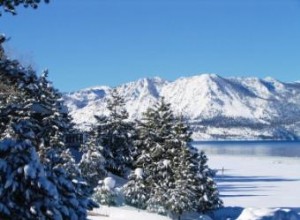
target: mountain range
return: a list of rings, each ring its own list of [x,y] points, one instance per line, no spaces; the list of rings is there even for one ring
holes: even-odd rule
[[[162,96],[170,103],[175,115],[181,115],[186,119],[194,133],[193,136],[194,140],[295,140],[300,138],[300,82],[285,83],[271,78],[260,79],[255,77],[239,77],[225,78],[215,74],[203,74],[190,77],[183,77],[173,81],[167,81],[158,77],[141,79],[118,86],[117,89],[124,98],[126,105],[131,120],[140,118],[147,108],[151,106]],[[110,93],[112,88],[105,86],[97,86],[70,93],[64,94],[64,100],[76,125],[80,128],[86,130],[95,122],[94,115],[107,114],[106,103],[106,98]]]

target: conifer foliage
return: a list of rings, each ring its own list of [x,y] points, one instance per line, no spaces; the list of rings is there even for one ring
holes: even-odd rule
[[[104,178],[107,174],[107,172],[105,168],[105,159],[102,154],[103,150],[103,147],[96,143],[90,140],[81,147],[81,149],[83,153],[79,166],[84,177],[90,186],[92,190],[96,187],[98,186],[98,182]]]
[[[0,7],[4,9],[4,11],[11,13],[14,15],[16,15],[16,7],[20,5],[23,5],[25,8],[30,7],[34,9],[36,9],[41,1],[42,0],[0,0]],[[50,0],[44,0],[45,3],[49,3]],[[1,15],[1,10],[0,12],[0,17]]]
[[[0,140],[0,211],[0,218],[9,219],[55,219],[62,219],[62,216],[59,211],[58,197],[58,193],[56,188],[46,175],[35,149],[30,140],[25,137],[30,134],[24,134],[23,130],[30,129],[30,124],[27,120],[14,125],[15,134],[11,133],[12,137]]]
[[[96,201],[100,204],[111,206],[112,205],[116,205],[117,201],[117,193],[115,187],[115,180],[111,177],[107,177],[102,180],[99,181],[99,185],[95,188],[93,196]]]
[[[209,170],[205,162],[190,144],[191,140],[191,134],[181,118],[174,117],[169,104],[162,98],[154,107],[147,110],[138,126],[138,155],[136,159],[136,167],[143,170],[143,178],[138,178],[132,173],[131,179],[123,188],[125,199],[128,204],[134,205],[140,208],[146,208],[151,211],[159,213],[169,214],[174,218],[179,218],[183,212],[195,210],[206,211],[220,207],[222,204],[218,196],[218,192],[212,178],[207,181],[207,177],[212,177],[205,171]],[[202,165],[206,166],[203,170],[199,169]],[[215,197],[209,196],[214,195]]]
[[[199,200],[197,204],[197,211],[204,212],[208,210],[212,210],[222,206],[223,204],[224,203],[220,200],[216,184],[213,179],[215,175],[215,171],[211,170],[207,165],[208,159],[204,151],[200,151],[200,153],[196,152],[197,159],[199,162],[198,161],[198,166],[200,178],[201,185],[200,194],[203,194],[202,199]]]
[[[109,112],[109,116],[95,116],[97,120],[95,132],[95,139],[94,143],[103,147],[102,154],[105,159],[105,166],[107,170],[115,174],[120,175],[125,175],[127,168],[131,166],[132,160],[132,155],[133,147],[132,136],[134,132],[133,125],[132,123],[128,121],[128,114],[125,108],[125,104],[123,99],[120,95],[116,89],[113,89],[110,96],[107,101],[107,108]]]
[[[123,194],[127,204],[134,206],[140,209],[146,209],[146,204],[149,198],[150,190],[150,188],[148,187],[146,182],[144,173],[142,168],[138,168],[133,172],[131,173],[129,177],[129,181],[127,183],[123,188]]]
[[[30,68],[25,68],[19,64],[17,60],[11,60],[2,55],[0,62],[0,82],[4,85],[0,91],[0,137],[1,146],[0,150],[1,170],[5,169],[7,173],[1,173],[0,182],[1,201],[5,202],[0,205],[0,217],[4,217],[9,213],[14,213],[15,219],[85,219],[87,214],[87,209],[95,205],[88,199],[87,194],[86,186],[81,179],[79,170],[69,152],[64,144],[64,134],[70,127],[68,115],[66,109],[62,104],[61,95],[48,81],[46,72],[41,77],[37,77],[34,71]],[[12,191],[16,193],[8,193]]]

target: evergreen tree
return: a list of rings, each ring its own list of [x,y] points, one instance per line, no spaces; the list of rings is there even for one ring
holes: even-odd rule
[[[181,118],[175,118],[172,132],[174,136],[172,140],[168,143],[169,147],[169,151],[172,151],[173,158],[171,162],[173,169],[172,168],[173,181],[173,185],[167,189],[168,191],[169,198],[166,203],[167,210],[170,212],[172,217],[180,219],[183,212],[196,210],[194,201],[198,199],[196,194],[199,181],[198,182],[197,169],[197,164],[192,159],[192,155],[190,151],[191,133],[189,130],[188,126],[186,126]]]
[[[103,179],[107,174],[105,167],[105,159],[102,154],[103,150],[103,147],[94,143],[89,139],[89,141],[82,146],[81,150],[83,153],[79,166],[81,170],[82,174],[92,189],[99,185],[98,184],[99,180]]]
[[[141,168],[137,168],[134,172],[131,173],[129,177],[129,181],[124,185],[122,190],[125,200],[126,204],[127,204],[131,205],[140,209],[146,209],[146,204],[149,198],[150,193],[150,189],[147,185],[143,171]]]
[[[132,138],[134,131],[132,123],[128,121],[128,114],[125,108],[125,104],[123,99],[118,93],[116,89],[113,89],[109,98],[107,101],[107,108],[109,111],[109,116],[95,116],[97,120],[96,128],[95,143],[103,147],[102,153],[106,161],[105,162],[106,169],[111,172],[118,175],[125,175],[127,168],[131,166],[132,160],[133,145]]]
[[[203,162],[198,153],[191,145],[191,133],[188,126],[185,125],[182,119],[174,117],[169,104],[165,103],[163,97],[154,107],[147,110],[139,124],[138,130],[139,138],[137,142],[139,144],[137,160],[135,166],[143,168],[145,177],[145,185],[149,191],[149,200],[143,201],[148,210],[159,213],[168,214],[175,218],[180,219],[182,213],[186,211],[199,210],[200,206],[204,208],[200,211],[205,211],[219,207],[221,203],[216,188],[209,188],[209,184],[215,185],[213,179],[209,179],[213,182],[208,182],[203,178],[206,174],[205,171],[200,169]],[[127,191],[137,191],[145,189],[134,189],[139,185],[131,183],[125,186]],[[207,186],[215,197],[208,197]],[[132,192],[132,196],[137,195]],[[208,203],[213,205],[208,207]]]
[[[149,108],[143,115],[142,120],[138,124],[138,138],[136,142],[138,143],[138,155],[136,159],[136,166],[145,168],[146,166],[155,167],[156,164],[153,164],[153,162],[160,162],[160,159],[164,157],[166,149],[164,145],[166,141],[172,139],[172,129],[174,117],[170,109],[170,105],[166,103],[163,98],[153,108]],[[148,175],[148,169],[144,169],[145,175]]]
[[[197,198],[195,192],[197,188],[197,180],[195,175],[195,171],[190,159],[190,153],[188,149],[184,147],[180,148],[182,149],[178,149],[178,153],[181,153],[176,157],[174,159],[174,165],[178,167],[174,172],[174,186],[168,189],[168,193],[170,196],[168,201],[167,199],[167,207],[175,218],[177,215],[179,220],[183,212],[195,210],[194,206],[194,202]]]
[[[202,212],[206,212],[212,210],[222,207],[223,203],[219,196],[218,190],[215,183],[213,179],[215,172],[208,167],[207,163],[208,159],[204,151],[199,151],[191,145],[192,140],[191,135],[190,129],[183,121],[183,117],[177,119],[175,130],[177,135],[178,141],[183,147],[183,153],[180,155],[186,155],[179,160],[183,163],[188,163],[184,167],[190,169],[186,176],[182,179],[191,181],[187,185],[186,189],[190,188],[194,196],[193,210]],[[181,174],[185,173],[184,171],[180,171]]]
[[[27,120],[29,125],[22,129],[22,133],[26,133],[26,137],[34,147],[43,166],[46,176],[56,188],[58,195],[55,201],[59,204],[58,211],[63,218],[81,219],[85,219],[87,214],[86,209],[91,208],[94,204],[88,199],[86,187],[81,180],[79,170],[64,143],[64,134],[69,128],[69,121],[67,112],[63,106],[60,93],[52,87],[46,78],[46,73],[40,77],[37,77],[34,71],[30,68],[24,68],[17,61],[8,59],[4,56],[0,62],[0,81],[7,87],[0,94],[0,134],[1,140],[12,137],[16,129],[15,126],[22,121]],[[16,91],[12,93],[6,92],[9,90]],[[22,139],[16,141],[26,141]]]
[[[147,209],[154,212],[163,213],[172,212],[168,201],[169,201],[171,194],[175,191],[169,190],[175,188],[175,172],[177,164],[175,163],[174,158],[179,152],[178,144],[174,142],[174,122],[175,120],[169,104],[165,103],[163,98],[156,104],[153,109],[148,109],[143,118],[139,126],[139,135],[141,146],[139,149],[140,153],[137,159],[137,167],[143,167],[145,173],[147,185],[151,188],[149,199],[147,202]]]
[[[49,179],[45,173],[43,165],[41,164],[35,148],[30,140],[31,136],[31,125],[30,120],[21,120],[13,125],[12,131],[10,134],[10,138],[1,139],[0,144],[0,219],[64,219],[59,210],[60,208],[58,201],[58,193],[56,187]]]
[[[7,42],[7,40],[4,34],[0,34],[0,60],[1,60],[5,59],[5,53],[4,49],[2,45],[6,40]]]
[[[223,203],[219,196],[219,192],[217,188],[216,184],[213,178],[215,176],[215,172],[208,167],[207,163],[208,159],[204,151],[200,151],[200,153],[197,152],[195,156],[197,157],[198,163],[199,174],[198,174],[200,178],[200,186],[201,186],[198,190],[198,192],[201,196],[197,203],[197,210],[201,212],[204,212],[212,210],[219,208],[223,206]]]
[[[94,191],[93,197],[99,204],[111,206],[115,206],[116,204],[117,192],[116,194],[115,187],[115,180],[111,177],[107,177],[103,180],[99,181],[99,185],[95,188],[95,193]]]

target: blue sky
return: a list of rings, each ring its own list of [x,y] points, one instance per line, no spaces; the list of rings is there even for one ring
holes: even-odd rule
[[[263,77],[270,76],[283,81],[291,81],[300,80],[300,0],[88,0],[84,1],[64,0],[53,0],[47,5],[42,4],[38,10],[18,8],[18,16],[13,16],[6,13],[0,19],[0,32],[4,33],[12,38],[5,46],[10,55],[20,59],[23,63],[33,65],[39,72],[45,68],[50,69],[50,78],[56,87],[63,91],[73,91],[78,89],[96,85],[107,85],[114,86],[140,78],[158,76],[168,80],[173,80],[179,77],[195,75],[201,73],[216,73],[222,76],[250,76]]]

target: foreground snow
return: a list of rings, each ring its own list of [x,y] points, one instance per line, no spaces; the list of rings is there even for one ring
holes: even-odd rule
[[[100,206],[102,207],[98,209],[93,211],[89,218],[91,220],[105,219],[110,220],[169,220],[169,218],[164,216],[159,215],[138,210],[131,207],[126,206],[122,207],[114,207]]]
[[[217,212],[217,213],[210,217],[206,215],[194,214],[187,214],[181,218],[183,220],[232,220],[294,220],[300,220],[300,214],[295,211],[289,209],[271,208],[246,208],[244,209],[235,207],[237,208],[225,208]],[[101,208],[93,211],[90,215],[88,220],[134,220],[170,220],[171,218],[135,209],[131,207],[126,206],[120,207],[113,207],[101,206]]]
[[[226,207],[210,216],[214,220],[231,220],[235,219],[240,220],[300,220],[300,192],[299,188],[300,184],[300,158],[266,157],[261,157],[214,155],[209,155],[209,167],[219,170],[217,178],[217,182],[219,187],[222,198]],[[105,219],[110,220],[166,220],[171,218],[137,210],[128,206],[120,207],[108,207],[103,206],[93,212],[97,214],[108,215],[106,216],[90,216],[91,220]],[[208,216],[190,215],[182,219],[199,219],[206,220],[210,219]]]
[[[266,219],[275,220],[296,220],[300,219],[300,217],[297,213],[297,212],[289,210],[290,209],[262,209],[246,208],[238,218],[237,220],[250,220],[261,219],[268,220]]]

